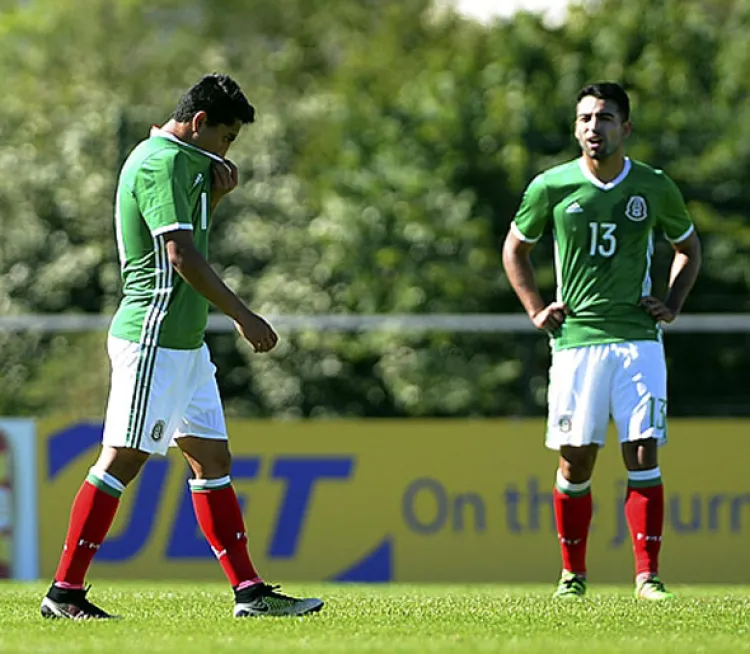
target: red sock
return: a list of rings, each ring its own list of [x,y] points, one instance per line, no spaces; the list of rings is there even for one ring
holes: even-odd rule
[[[69,525],[63,552],[54,579],[62,585],[73,587],[82,587],[87,572],[95,555],[105,538],[113,522],[119,503],[119,497],[121,493],[89,475],[77,493],[72,506]]]
[[[654,485],[636,487],[629,481],[625,503],[625,512],[632,538],[635,558],[636,576],[648,574],[656,575],[658,571],[659,556],[662,539],[664,515],[664,495],[663,486],[660,478],[654,480]]]
[[[193,504],[198,523],[218,559],[221,566],[233,587],[250,585],[261,580],[251,561],[247,546],[247,534],[245,530],[244,518],[234,490],[228,478],[224,480],[191,480],[191,487]],[[214,482],[224,482],[224,487],[206,488]]]
[[[583,491],[572,494],[562,491],[556,486],[553,491],[553,501],[559,541],[561,546],[562,562],[563,569],[585,577],[586,571],[586,551],[588,534],[593,512],[592,496],[589,487]]]

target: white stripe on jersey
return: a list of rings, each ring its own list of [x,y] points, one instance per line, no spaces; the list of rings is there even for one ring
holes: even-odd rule
[[[651,272],[652,255],[654,250],[654,243],[653,232],[650,232],[646,254],[646,267],[642,287],[641,296],[644,297],[650,295],[652,287]]]
[[[140,340],[141,344],[148,346],[157,344],[160,327],[166,315],[166,311],[173,288],[173,269],[168,260],[165,241],[163,235],[154,236],[155,274],[155,285],[152,302],[144,318]]]
[[[668,241],[673,244],[679,244],[685,240],[693,233],[695,229],[694,225],[691,225],[687,231],[676,239],[672,240],[667,237]]]
[[[119,183],[118,186],[115,198],[115,228],[120,267],[121,271],[124,268],[126,260],[126,253],[125,249],[120,204],[120,195],[121,189]]]
[[[208,227],[208,202],[207,193],[203,192],[201,195],[201,230],[206,231]]]
[[[541,235],[534,239],[530,238],[523,234],[514,221],[510,224],[510,230],[517,238],[523,242],[528,243],[536,243],[541,239]]]
[[[154,229],[151,233],[154,238],[168,232],[180,230],[187,230],[192,231],[194,226],[190,223],[172,223],[172,224],[164,226]]]
[[[558,242],[556,238],[553,239],[554,257],[554,266],[556,281],[556,302],[562,302],[563,292],[563,282],[559,252]]]

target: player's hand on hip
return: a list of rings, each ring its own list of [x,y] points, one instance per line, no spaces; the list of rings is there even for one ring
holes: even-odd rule
[[[267,352],[274,348],[278,341],[278,336],[268,323],[262,318],[256,314],[248,310],[247,314],[234,322],[237,330],[240,334],[253,348],[255,352],[260,353]]]
[[[677,316],[677,313],[669,308],[660,300],[652,296],[646,296],[640,299],[640,306],[655,320],[659,322],[670,323],[674,321]]]
[[[565,304],[560,302],[552,302],[543,309],[531,316],[531,320],[537,329],[549,331],[555,331],[560,328],[569,314],[569,310]]]
[[[224,158],[223,162],[215,161],[212,162],[212,196],[216,198],[220,197],[232,191],[238,184],[238,170],[234,163]]]

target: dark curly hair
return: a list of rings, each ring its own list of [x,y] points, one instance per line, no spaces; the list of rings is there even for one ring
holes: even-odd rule
[[[205,111],[207,115],[207,121],[210,126],[219,124],[232,125],[239,119],[243,124],[253,123],[255,119],[255,108],[249,102],[236,82],[228,75],[214,73],[203,77],[182,96],[173,114],[173,118],[180,122],[189,122],[198,111]]]

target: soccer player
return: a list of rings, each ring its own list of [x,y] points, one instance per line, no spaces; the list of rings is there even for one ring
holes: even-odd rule
[[[197,521],[233,588],[235,617],[266,615],[302,615],[320,610],[324,603],[316,598],[298,599],[281,594],[261,579],[249,556],[243,515],[230,478],[231,460],[223,411],[212,362],[204,338],[210,302],[234,320],[238,333],[259,353],[268,352],[277,344],[277,335],[265,320],[250,310],[225,284],[206,261],[212,214],[218,202],[238,185],[238,170],[225,156],[244,124],[253,123],[256,111],[229,75],[206,75],[182,96],[171,119],[134,149],[121,169],[116,197],[115,224],[124,296],[109,329],[108,344],[112,375],[101,453],[74,500],[64,549],[53,582],[40,607],[43,617],[80,619],[113,617],[87,600],[84,578],[111,525],[123,492],[152,454],[165,455],[169,446],[179,446],[195,477],[189,481]]]
[[[583,156],[541,173],[528,185],[503,246],[503,262],[510,282],[533,324],[550,335],[552,348],[548,398],[547,447],[560,451],[553,501],[563,568],[555,597],[580,597],[586,592],[586,545],[592,514],[591,477],[599,447],[603,447],[610,417],[616,426],[628,479],[625,512],[632,538],[635,558],[635,596],[649,601],[673,598],[657,574],[662,539],[664,498],[657,448],[666,442],[667,380],[660,324],[674,321],[696,279],[701,259],[700,243],[678,187],[661,171],[624,156],[624,144],[631,131],[629,96],[619,84],[604,82],[584,87],[577,96],[575,134]],[[557,300],[548,304],[540,296],[529,254],[549,224],[553,234],[557,280]],[[651,296],[650,268],[654,231],[659,229],[671,243],[675,251],[665,300]]]

